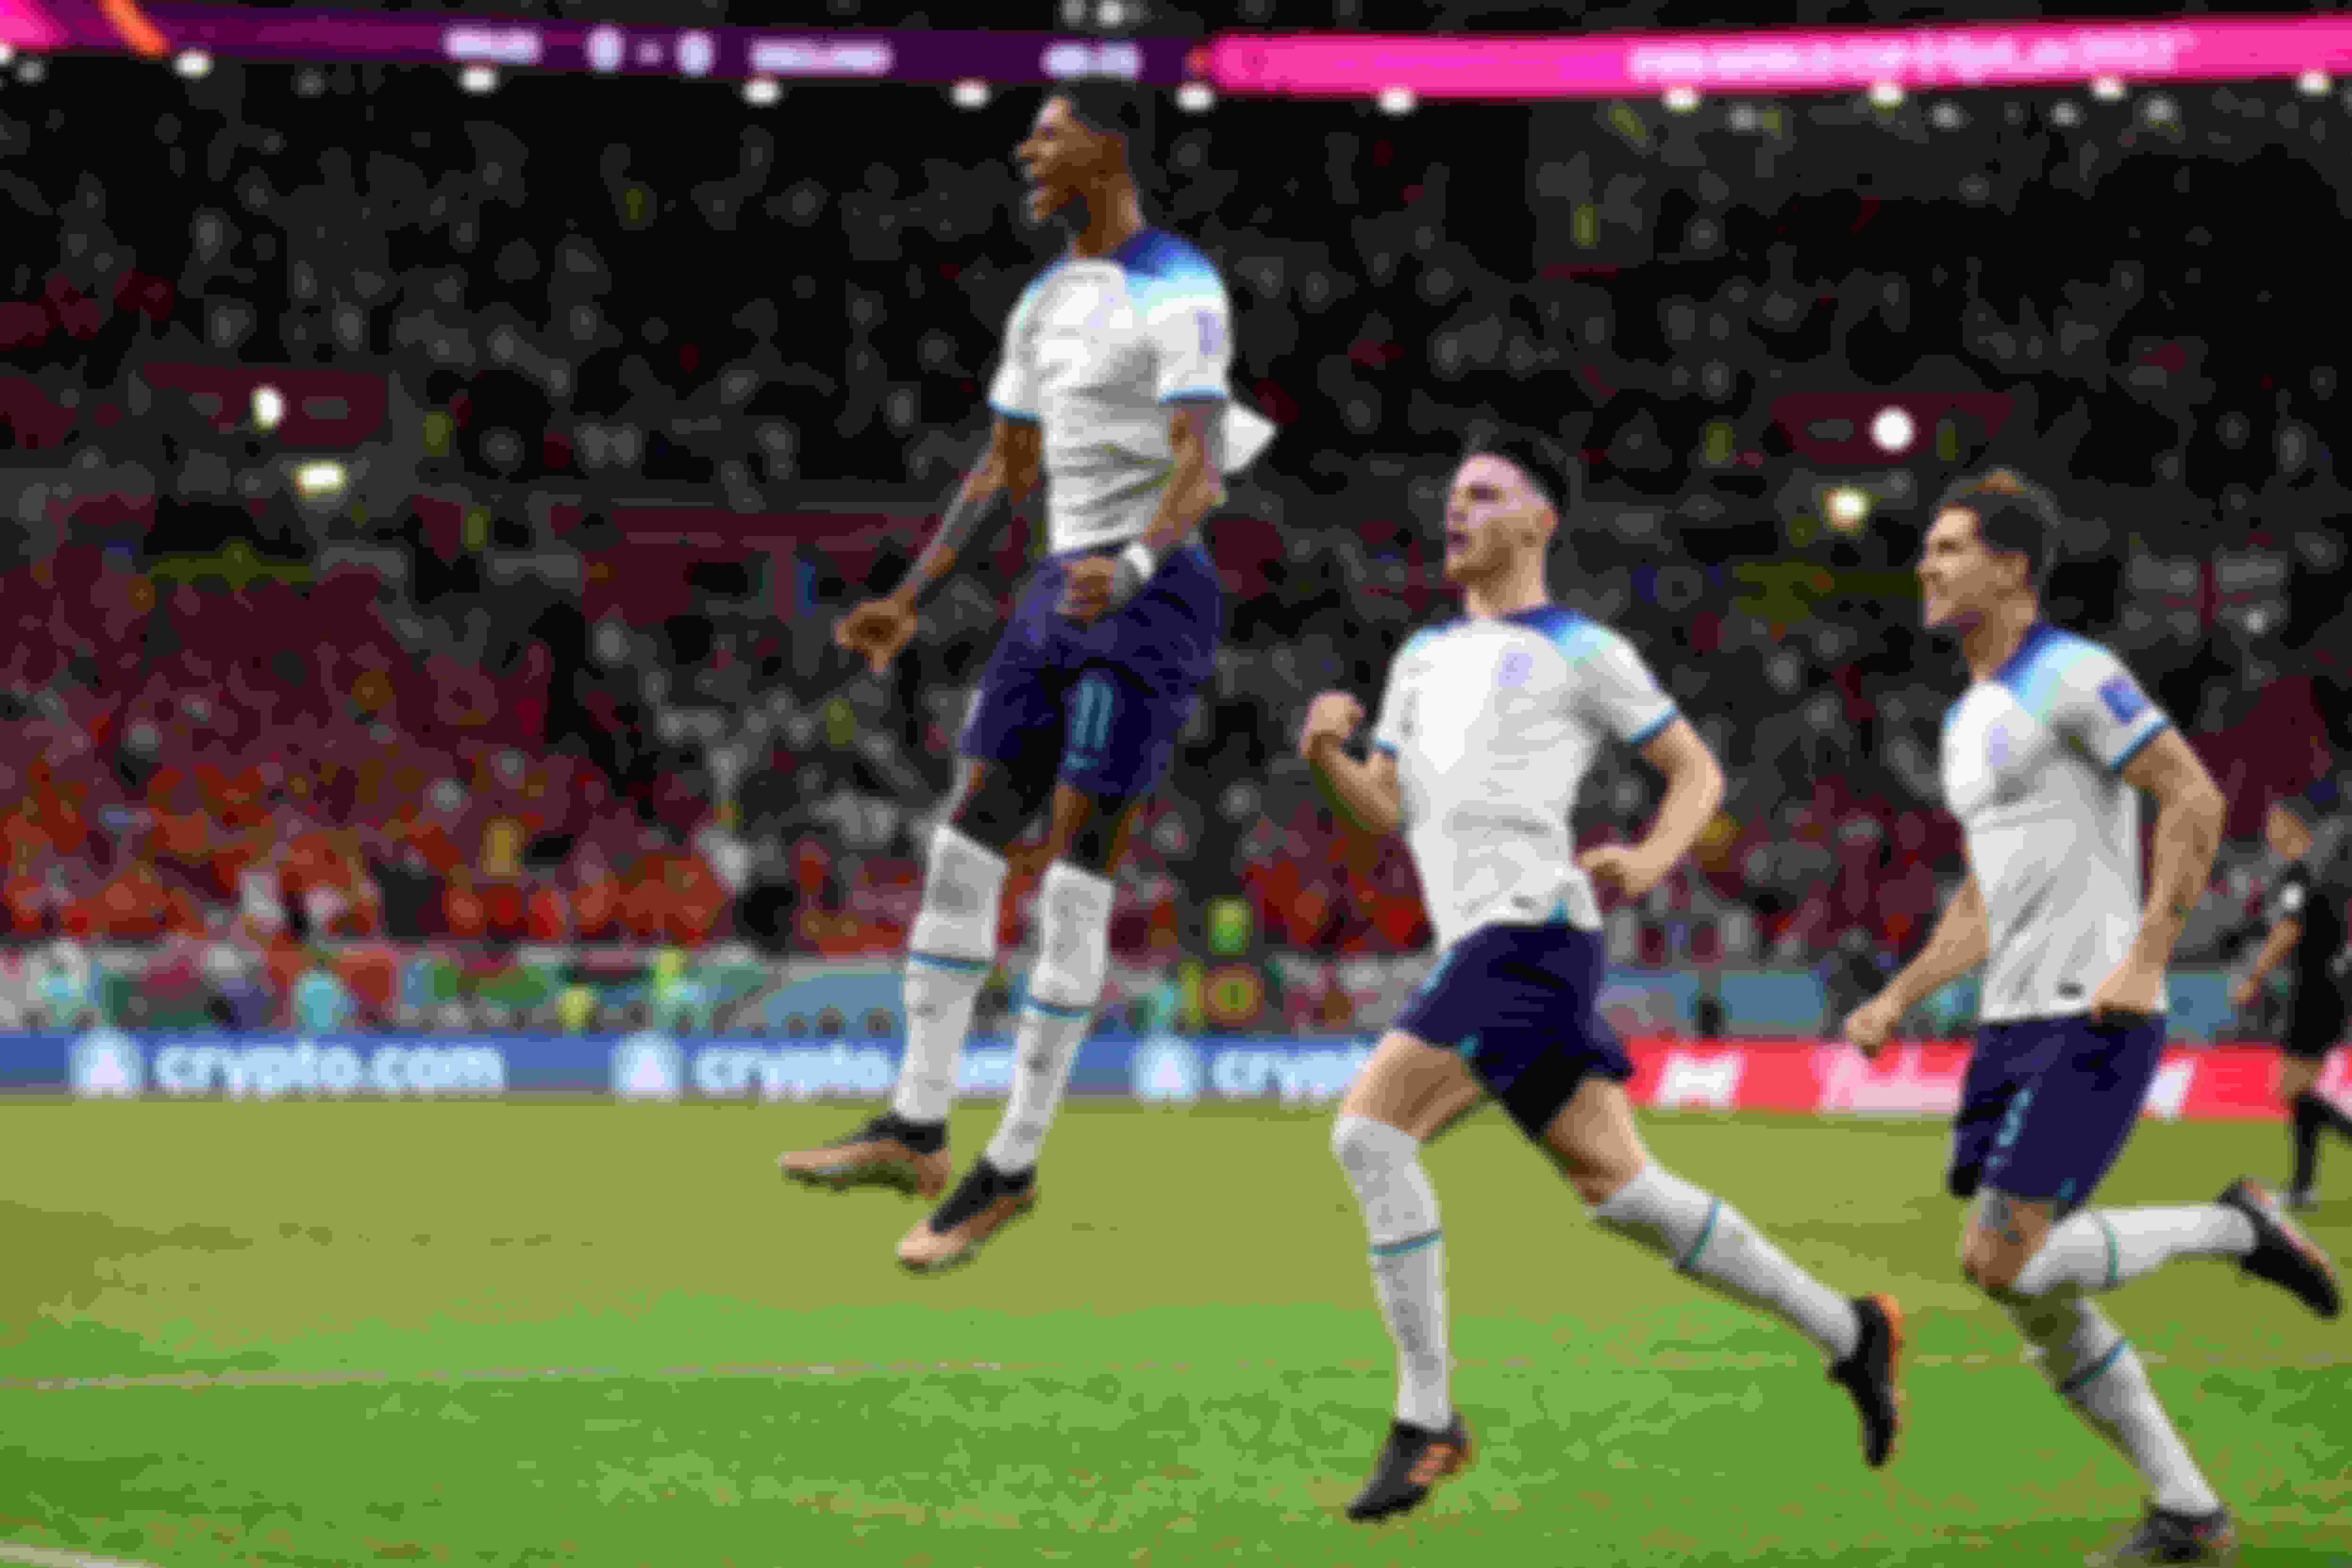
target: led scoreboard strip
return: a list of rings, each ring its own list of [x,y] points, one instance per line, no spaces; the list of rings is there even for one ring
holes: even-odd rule
[[[126,50],[152,58],[185,53],[248,59],[396,61],[586,74],[652,74],[689,79],[1031,84],[1106,74],[1157,86],[1265,97],[1508,100],[1698,94],[1765,96],[1877,89],[1952,89],[2311,76],[2352,68],[2352,19],[2326,16],[2030,23],[1842,30],[1450,37],[1223,33],[1205,41],[1012,32],[893,29],[670,28],[405,14],[270,10],[118,0],[0,0],[0,45],[28,51]]]

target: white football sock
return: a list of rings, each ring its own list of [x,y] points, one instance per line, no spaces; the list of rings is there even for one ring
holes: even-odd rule
[[[910,935],[904,984],[908,1044],[891,1109],[903,1120],[928,1124],[944,1121],[954,1100],[958,1065],[977,998],[993,964],[1006,864],[1003,858],[942,822],[933,833],[921,908]]]
[[[2053,1227],[2018,1275],[2012,1289],[2019,1297],[2037,1297],[2069,1287],[2093,1291],[2109,1290],[2180,1257],[2244,1258],[2256,1245],[2253,1226],[2244,1214],[2219,1203],[2193,1206],[2082,1211]]]
[[[1060,1103],[1072,1066],[1100,998],[1108,970],[1108,936],[1116,888],[1109,879],[1057,860],[1043,877],[1038,898],[1039,954],[1016,1028],[1013,1079],[1006,1110],[986,1152],[989,1163],[1006,1174],[1016,1174],[1034,1166]]]
[[[1730,1205],[1653,1163],[1591,1212],[1599,1224],[1668,1258],[1677,1270],[1695,1276],[1748,1307],[1777,1316],[1823,1350],[1833,1363],[1851,1355],[1859,1343],[1861,1326],[1853,1302],[1796,1266]]]
[[[1335,1125],[1331,1144],[1365,1216],[1377,1299],[1398,1355],[1396,1418],[1424,1429],[1444,1431],[1453,1420],[1442,1230],[1434,1191],[1419,1160],[1419,1142],[1402,1131],[1367,1118],[1343,1114]]]
[[[2154,1393],[2143,1363],[2120,1331],[2097,1308],[2069,1289],[2027,1299],[2007,1292],[1998,1294],[2051,1383],[2096,1431],[2125,1454],[2150,1486],[2156,1506],[2171,1511],[2201,1516],[2221,1508],[2221,1501],[2189,1454]]]

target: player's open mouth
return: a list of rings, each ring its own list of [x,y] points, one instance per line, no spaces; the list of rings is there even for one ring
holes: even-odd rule
[[[1448,528],[1445,533],[1445,543],[1449,552],[1460,551],[1466,548],[1469,539],[1468,530]]]

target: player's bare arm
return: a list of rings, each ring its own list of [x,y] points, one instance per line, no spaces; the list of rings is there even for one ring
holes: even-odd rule
[[[2156,1014],[2164,973],[2185,921],[2207,888],[2226,811],[2226,801],[2198,756],[2176,731],[2168,729],[2156,736],[2124,770],[2123,779],[2157,802],[2149,889],[2137,938],[2127,956],[2093,994],[2093,1016],[2108,1014]]]
[[[1223,405],[1190,402],[1173,408],[1169,431],[1173,454],[1170,480],[1146,531],[1118,556],[1077,561],[1068,572],[1061,612],[1079,619],[1090,620],[1123,604],[1148,582],[1168,553],[1190,537],[1204,517],[1225,499],[1221,468],[1215,458],[1214,441]]]
[[[1358,830],[1379,837],[1395,833],[1402,823],[1402,803],[1395,756],[1376,749],[1369,760],[1360,763],[1344,751],[1345,743],[1364,721],[1363,706],[1347,692],[1319,694],[1310,705],[1299,743],[1299,754],[1309,763],[1319,790],[1332,808]]]
[[[1843,1038],[1864,1055],[1874,1058],[1884,1047],[1894,1027],[1911,1008],[1946,985],[1979,967],[1989,952],[1989,932],[1981,889],[1971,871],[1947,907],[1923,950],[1871,1000],[1848,1016],[1842,1030]]]
[[[2245,974],[2231,990],[2230,998],[2232,1005],[2242,1009],[2252,1005],[2265,979],[2287,958],[2302,939],[2301,921],[2286,916],[2274,923]]]
[[[1643,758],[1666,779],[1667,790],[1647,834],[1634,846],[1599,846],[1578,856],[1578,866],[1596,881],[1614,888],[1629,899],[1645,896],[1685,856],[1720,806],[1726,782],[1719,763],[1686,721],[1678,719],[1643,748]]]
[[[1009,491],[1016,502],[1024,501],[1037,488],[1041,438],[1038,426],[1000,417],[995,421],[988,451],[965,478],[937,530],[904,581],[889,594],[857,605],[838,622],[834,637],[838,647],[865,658],[875,675],[882,674],[912,637],[921,595],[951,571],[958,557],[992,511],[997,496]]]

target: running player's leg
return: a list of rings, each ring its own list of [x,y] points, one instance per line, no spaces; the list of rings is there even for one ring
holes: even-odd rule
[[[2283,1043],[2277,1096],[2290,1116],[2294,1160],[2294,1172],[2285,1199],[2291,1208],[2309,1207],[2315,1203],[2319,1147],[2323,1132],[2330,1131],[2352,1141],[2352,1117],[2321,1092],[2318,1086],[2326,1056],[2343,1031],[2343,1019],[2334,1010],[2305,1016],[2305,1005],[2300,1002]]]
[[[1980,1029],[1957,1127],[1950,1191],[1979,1200],[1964,1234],[1961,1260],[1967,1276],[2007,1311],[2053,1387],[2140,1472],[2153,1494],[2149,1518],[2113,1551],[2112,1560],[2208,1561],[2227,1553],[2235,1539],[2231,1521],[2156,1396],[2137,1352],[2087,1295],[2181,1256],[2252,1258],[2263,1246],[2267,1221],[2230,1193],[2214,1205],[2128,1211],[2079,1210],[2111,1168],[2137,1117],[2160,1056],[2163,1021],[2105,1028],[2076,1018],[1988,1026]]]
[[[2331,1268],[2265,1193],[2250,1183],[2236,1183],[2211,1204],[2099,1210],[2082,1206],[2122,1151],[2158,1065],[2166,1029],[2161,1018],[2116,1026],[2061,1019],[1990,1028],[1979,1052],[2015,1063],[2016,1088],[1973,1184],[2042,1217],[2017,1226],[1972,1226],[1965,1248],[1970,1275],[1988,1289],[2032,1299],[2064,1289],[2094,1293],[2110,1289],[2179,1258],[2203,1258],[2236,1259],[2247,1273],[2284,1286],[2322,1316],[2334,1316],[2340,1303]]]
[[[1368,1480],[1348,1507],[1349,1517],[1361,1521],[1388,1517],[1417,1507],[1435,1482],[1468,1463],[1470,1436],[1452,1404],[1442,1228],[1436,1195],[1419,1157],[1422,1146],[1477,1103],[1484,1094],[1457,1053],[1433,1047],[1407,1032],[1393,1032],[1385,1037],[1343,1100],[1332,1135],[1332,1149],[1364,1215],[1376,1298],[1398,1358],[1394,1419]]]

